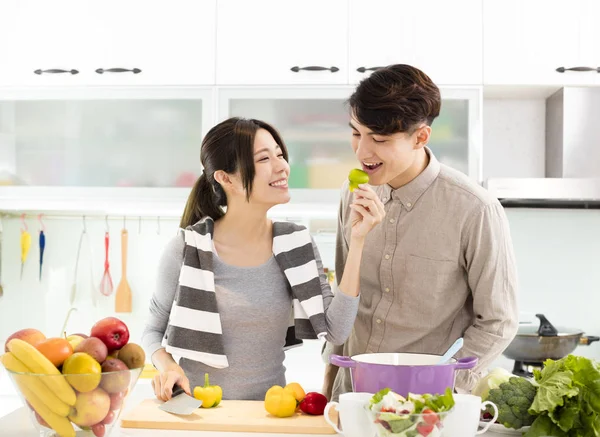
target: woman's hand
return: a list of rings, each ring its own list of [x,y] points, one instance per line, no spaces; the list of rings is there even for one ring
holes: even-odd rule
[[[173,367],[155,376],[151,383],[156,396],[159,400],[164,401],[170,400],[173,392],[173,386],[177,384],[182,387],[187,394],[191,396],[190,384],[182,368],[178,366],[173,366]]]
[[[367,184],[361,184],[358,188],[354,190],[354,200],[350,207],[352,211],[350,215],[351,231],[351,237],[364,239],[369,232],[378,224],[382,221],[385,215],[384,205],[374,191]]]

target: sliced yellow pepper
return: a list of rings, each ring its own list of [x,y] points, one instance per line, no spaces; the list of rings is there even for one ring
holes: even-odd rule
[[[205,382],[204,386],[196,386],[193,391],[193,396],[197,399],[202,401],[201,408],[212,408],[218,406],[222,399],[222,388],[217,385],[209,385],[209,376],[207,372],[205,375]]]

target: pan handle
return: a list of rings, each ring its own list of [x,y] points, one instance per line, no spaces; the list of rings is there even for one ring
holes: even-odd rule
[[[600,341],[600,337],[596,336],[582,336],[580,339],[579,344],[582,345],[588,345],[596,341]]]
[[[539,336],[543,337],[558,336],[558,331],[548,320],[543,314],[536,314],[536,317],[540,319],[540,325],[538,331]]]
[[[466,357],[459,359],[457,363],[455,365],[456,370],[460,370],[471,369],[475,367],[478,361],[478,358],[474,356],[469,356],[471,357]]]
[[[338,354],[331,354],[329,359],[331,364],[332,364],[339,367],[346,368],[352,368],[356,367],[356,362],[349,357],[337,355]]]

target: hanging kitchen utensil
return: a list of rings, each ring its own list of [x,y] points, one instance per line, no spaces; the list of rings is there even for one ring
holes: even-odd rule
[[[83,229],[79,241],[75,266],[73,283],[71,289],[70,303],[72,307],[76,301],[78,288],[77,285],[80,257],[84,243],[88,249],[89,260],[88,264],[89,268],[89,283],[91,300],[94,307],[96,307],[97,299],[96,291],[93,279],[92,258],[91,247],[87,231],[85,216],[83,218]]]
[[[39,277],[40,283],[42,279],[42,273],[43,257],[46,243],[45,232],[44,234],[45,228],[45,226],[42,221],[42,215],[41,213],[38,217],[41,227],[39,235],[39,250],[40,254]]]
[[[110,296],[113,292],[113,283],[110,272],[109,255],[109,235],[108,220],[106,216],[105,247],[105,254],[104,271],[100,286],[100,292],[106,296]]]
[[[582,330],[573,328],[567,328],[553,325],[543,314],[536,314],[536,317],[540,320],[539,324],[531,323],[520,324],[518,331],[515,337],[504,351],[503,354],[507,358],[522,362],[539,363],[543,362],[547,359],[560,359],[570,354],[580,345],[588,345],[596,341],[600,341],[600,337],[594,336],[584,336]]]
[[[21,218],[24,228],[21,229],[21,236],[20,240],[21,252],[21,266],[20,279],[22,280],[24,265],[27,259],[27,258],[31,244],[31,236],[28,230],[27,225],[25,221],[25,214],[22,214]]]
[[[126,278],[128,241],[128,231],[123,227],[121,234],[122,264],[122,276],[117,288],[115,299],[115,311],[118,313],[131,312],[132,308],[132,301],[131,290]]]

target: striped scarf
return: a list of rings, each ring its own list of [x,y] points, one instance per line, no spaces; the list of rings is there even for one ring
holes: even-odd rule
[[[213,241],[214,221],[208,216],[193,225],[181,230],[185,241],[184,257],[179,279],[179,288],[172,307],[162,344],[166,351],[174,355],[203,363],[216,368],[225,368],[229,366],[222,339],[223,334],[215,290],[213,267]],[[305,227],[287,222],[273,222],[273,253],[292,290],[292,306],[290,310],[290,324],[286,337],[285,349],[301,344],[301,339],[312,339],[324,337],[327,333],[324,311],[322,292],[310,234]]]

